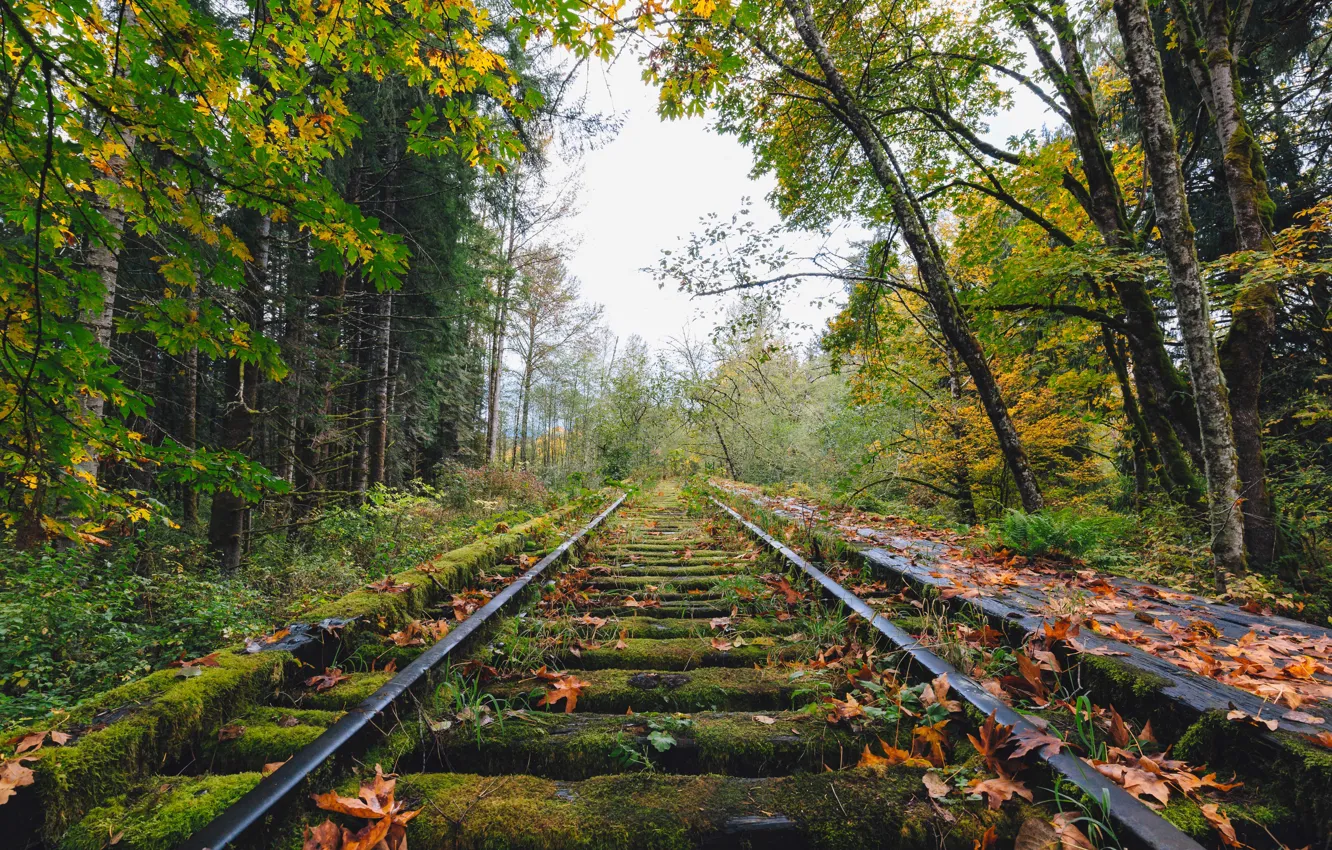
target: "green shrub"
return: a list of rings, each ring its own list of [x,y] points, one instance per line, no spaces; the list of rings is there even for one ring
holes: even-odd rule
[[[48,548],[32,552],[4,551],[0,558],[0,699],[0,726],[20,718],[40,716],[49,708],[65,706],[149,672],[182,655],[195,657],[263,626],[262,596],[241,581],[181,567],[195,557],[193,542],[181,535],[166,535],[156,530],[140,530],[135,536],[105,548]]]
[[[1116,547],[1117,540],[1127,529],[1127,521],[1118,517],[1090,516],[1081,514],[1071,509],[1045,510],[1031,514],[1016,510],[1006,513],[997,532],[997,543],[1010,551],[1029,556],[1060,557],[1089,560],[1108,554],[1108,550]]]
[[[0,547],[0,727],[64,707],[159,668],[183,655],[196,657],[277,625],[391,572],[403,572],[442,553],[490,535],[502,524],[512,528],[544,510],[552,498],[544,486],[526,472],[496,470],[486,473],[460,471],[453,491],[417,483],[400,489],[375,488],[360,506],[333,506],[314,513],[292,527],[282,502],[256,511],[254,528],[261,529],[239,571],[222,576],[204,539],[159,525],[141,528],[107,546],[51,547],[28,553]]]

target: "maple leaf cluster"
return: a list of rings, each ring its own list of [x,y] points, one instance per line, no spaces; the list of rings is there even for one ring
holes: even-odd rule
[[[399,647],[422,646],[429,642],[433,643],[448,635],[450,628],[448,623],[442,620],[412,620],[400,630],[387,635],[387,639],[395,645]]]
[[[451,603],[454,619],[460,622],[465,620],[486,604],[494,596],[489,591],[475,589],[469,589],[453,595]]]
[[[562,701],[565,703],[565,713],[572,713],[575,709],[577,701],[583,689],[590,684],[565,671],[551,672],[544,666],[532,672],[533,676],[547,683],[547,690],[538,702],[539,706],[552,706]]]
[[[372,781],[361,785],[358,798],[338,796],[336,790],[314,795],[313,800],[320,809],[369,821],[355,832],[328,819],[318,826],[305,828],[303,850],[407,850],[406,826],[420,811],[404,811],[404,804],[394,799],[396,780],[393,775],[385,776],[380,766],[376,764],[376,775]]]

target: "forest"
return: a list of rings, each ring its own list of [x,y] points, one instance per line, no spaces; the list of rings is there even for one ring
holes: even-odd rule
[[[1325,633],[1332,622],[1332,6],[1317,0],[274,0],[220,4],[187,0],[0,0],[0,727],[16,730],[68,714],[104,692],[291,623],[354,591],[547,514],[662,481],[710,483],[807,516],[886,517],[978,552],[1151,583]],[[614,142],[624,118],[588,96],[591,76],[612,63],[635,64],[663,122],[698,120],[741,145],[777,219],[699,207],[693,232],[639,260],[637,286],[676,294],[707,314],[705,326],[632,328],[612,319],[570,265],[581,242],[578,169]],[[647,162],[625,180],[623,210],[654,230],[650,183],[674,179]],[[831,286],[836,302],[826,324],[802,325],[789,308],[813,285]],[[808,238],[850,226],[856,237],[810,250]],[[20,785],[0,772],[0,805]]]

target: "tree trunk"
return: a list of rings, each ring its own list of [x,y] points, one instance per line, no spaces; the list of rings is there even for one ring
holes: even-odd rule
[[[113,321],[122,240],[126,219],[124,210],[94,193],[93,206],[106,222],[104,236],[91,239],[87,253],[87,265],[97,276],[102,287],[102,303],[91,309],[80,310],[80,320],[93,334],[96,344],[105,351],[109,360],[114,326]],[[116,185],[123,182],[126,159],[134,150],[137,141],[132,133],[114,126],[108,121],[102,132],[116,136],[125,150],[125,154],[116,153],[107,158],[108,180]],[[82,396],[80,405],[84,421],[90,426],[104,417],[105,399],[92,393]],[[88,457],[77,465],[78,470],[96,479],[99,473],[96,440],[88,444]],[[127,2],[120,5],[120,31],[137,27],[137,16],[132,5]],[[122,57],[116,55],[114,73],[116,77],[124,77],[128,69],[122,65]]]
[[[1265,282],[1242,291],[1233,304],[1231,328],[1221,347],[1221,364],[1228,383],[1240,478],[1246,548],[1251,566],[1267,569],[1277,556],[1279,544],[1275,511],[1267,485],[1262,443],[1261,384],[1264,365],[1276,325],[1278,295],[1274,284]],[[1272,250],[1271,217],[1274,207],[1267,188],[1261,152],[1246,122],[1238,94],[1229,15],[1230,4],[1222,0],[1203,2],[1201,21],[1203,51],[1192,49],[1187,38],[1180,49],[1210,112],[1222,157],[1222,164],[1239,250],[1261,252]],[[1191,38],[1199,39],[1194,20],[1181,0],[1172,3],[1176,25]]]
[[[186,383],[184,395],[183,431],[182,438],[185,446],[190,449],[198,449],[198,431],[199,353],[197,346],[192,346],[185,356]],[[186,482],[182,492],[182,512],[183,524],[187,530],[194,530],[199,525],[199,505],[198,490],[192,482]],[[189,299],[192,306],[198,303],[198,284]]]
[[[968,526],[976,524],[978,520],[972,488],[969,460],[964,449],[965,424],[958,412],[962,397],[962,383],[955,352],[950,349],[946,352],[949,374],[949,391],[955,407],[950,417],[949,426],[952,433],[954,444],[952,452],[953,483],[956,494],[956,505],[960,520]]]
[[[966,322],[941,251],[920,208],[905,182],[900,178],[889,149],[880,138],[842,78],[815,23],[807,0],[782,0],[802,40],[815,59],[837,104],[834,115],[858,141],[880,185],[886,192],[897,223],[912,254],[942,333],[967,367],[1017,487],[1024,510],[1034,513],[1044,507],[1039,485],[999,387],[979,345]]]
[[[256,408],[258,404],[259,369],[256,364],[243,362],[240,358],[232,358],[227,361],[226,378],[226,396],[228,400],[223,423],[223,447],[243,453],[248,453],[254,440]],[[239,566],[244,550],[249,508],[244,498],[228,491],[218,491],[214,498],[210,517],[209,534],[210,546],[219,554],[223,570],[234,570]],[[240,318],[248,323],[251,335],[256,337],[262,333],[263,310],[262,301],[266,288],[270,257],[272,221],[268,216],[261,216],[257,224],[252,254],[254,260],[241,300]]]
[[[1165,492],[1184,504],[1200,508],[1203,497],[1191,465],[1203,466],[1197,420],[1189,389],[1166,348],[1164,333],[1145,281],[1136,275],[1117,275],[1111,284],[1125,314],[1126,338],[1134,365],[1133,376],[1142,413],[1158,446]],[[1014,5],[1013,13],[1050,81],[1060,94],[1080,157],[1086,185],[1085,192],[1070,175],[1064,183],[1082,205],[1107,247],[1117,251],[1142,250],[1126,210],[1123,191],[1113,166],[1112,156],[1102,141],[1100,117],[1080,44],[1063,4],[1052,3],[1047,14],[1059,48],[1057,59],[1025,5]]]
[[[1224,589],[1226,572],[1244,569],[1243,522],[1238,506],[1239,492],[1237,462],[1226,389],[1213,339],[1209,307],[1196,252],[1173,122],[1165,96],[1164,82],[1151,24],[1144,0],[1115,0],[1114,7],[1125,50],[1127,71],[1139,117],[1157,217],[1169,270],[1187,355],[1202,438],[1209,497],[1209,513],[1217,587]]]
[[[376,298],[375,334],[372,349],[371,390],[373,398],[369,440],[369,485],[385,484],[386,456],[389,432],[389,395],[391,347],[391,321],[393,301],[392,292],[386,291]]]

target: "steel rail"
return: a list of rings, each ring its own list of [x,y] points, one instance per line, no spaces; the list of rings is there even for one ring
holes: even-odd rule
[[[348,712],[312,742],[225,810],[219,816],[178,846],[178,850],[219,850],[231,846],[289,795],[317,768],[334,755],[396,700],[421,679],[551,565],[557,562],[581,539],[593,530],[625,501],[627,493],[622,495],[584,527],[557,547],[444,637],[416,658],[392,679]]]
[[[868,604],[732,508],[710,495],[711,501],[744,527],[750,534],[779,553],[786,561],[797,567],[845,605],[863,618],[891,644],[935,676],[947,674],[950,685],[964,700],[986,716],[993,713],[997,721],[1025,735],[1039,734],[1039,730],[1023,716],[983,689],[977,681],[963,674],[888,619],[874,611]],[[1041,752],[1041,758],[1056,773],[1102,804],[1115,826],[1124,830],[1137,845],[1148,850],[1205,850],[1200,844],[1076,756],[1062,752],[1050,757]]]

